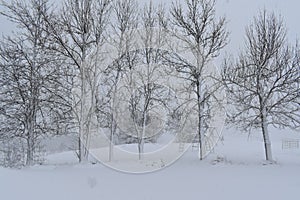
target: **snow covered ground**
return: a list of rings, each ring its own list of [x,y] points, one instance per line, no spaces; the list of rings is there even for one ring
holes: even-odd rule
[[[249,137],[245,134],[241,134],[231,130],[226,130],[224,134],[224,141],[220,142],[213,153],[204,161],[197,160],[197,152],[189,149],[186,154],[172,165],[162,170],[156,172],[136,175],[118,172],[100,164],[76,164],[75,153],[67,152],[49,155],[44,166],[36,166],[22,170],[0,169],[0,192],[2,200],[68,200],[97,199],[132,200],[136,199],[143,200],[171,199],[182,200],[197,199],[210,200],[219,199],[257,200],[261,199],[270,200],[296,200],[300,198],[300,148],[288,149],[282,149],[282,141],[300,139],[300,134],[290,131],[281,132],[277,130],[272,130],[273,154],[278,164],[268,164],[264,162],[264,154],[262,140],[259,134],[254,134]]]

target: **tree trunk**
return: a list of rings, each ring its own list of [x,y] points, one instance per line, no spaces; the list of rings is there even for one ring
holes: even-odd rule
[[[267,121],[266,120],[266,111],[264,108],[261,115],[261,125],[263,137],[264,143],[265,153],[266,159],[267,161],[271,161],[271,162],[273,161],[271,147],[271,142],[269,137]]]
[[[109,161],[110,163],[113,159],[114,147],[114,130],[115,132],[114,128],[115,129],[114,125],[115,127],[114,123],[115,125],[114,117],[114,113],[112,114],[111,123],[112,123],[111,126],[110,140],[109,143],[110,141],[109,148]]]
[[[79,162],[87,162],[88,160],[88,150],[86,146],[84,141],[86,140],[89,134],[87,131],[88,130],[85,126],[86,123],[88,119],[87,120],[86,109],[86,101],[87,95],[86,97],[87,86],[86,82],[85,77],[86,76],[84,66],[83,68],[80,75],[81,81],[81,88],[80,93],[81,91],[80,98],[81,103],[80,105],[80,109],[79,134],[79,139],[78,137],[79,143],[79,151],[78,156]]]
[[[143,159],[144,149],[144,140],[145,139],[141,138],[138,145],[139,155],[139,160],[142,160]]]
[[[34,163],[34,143],[32,138],[33,137],[29,136],[33,134],[29,133],[29,135],[27,139],[27,149],[26,166],[32,166]]]
[[[141,137],[139,141],[139,160],[143,159],[144,149],[145,138],[146,130],[147,116],[146,112],[144,112],[143,117],[143,128]]]
[[[202,138],[202,119],[201,114],[202,110],[201,105],[201,96],[200,91],[201,93],[201,86],[199,81],[197,84],[197,98],[198,114],[198,130],[199,146],[199,159],[202,160],[203,160],[203,155]]]
[[[202,123],[201,124],[202,118],[200,115],[200,112],[199,114],[199,119],[198,128],[199,142],[199,159],[202,160],[203,160],[203,152],[202,137],[202,133],[201,129]]]
[[[120,73],[119,69],[117,72],[117,75],[115,81],[115,85],[113,87],[113,92],[111,108],[112,112],[111,119],[110,135],[109,154],[109,162],[113,160],[114,152],[114,137],[117,127],[117,123],[115,118],[116,112],[115,114],[116,100],[116,96],[118,88],[117,87],[118,82]]]
[[[81,142],[82,144],[81,137],[81,130],[79,130],[79,134],[78,138],[79,136],[78,141],[78,158],[79,162],[81,162],[82,156],[82,147]],[[81,128],[81,125],[80,126]]]
[[[33,125],[31,120],[29,118],[27,121],[27,139],[26,137],[27,143],[27,149],[26,162],[26,166],[30,166],[34,164],[34,144],[33,129]]]

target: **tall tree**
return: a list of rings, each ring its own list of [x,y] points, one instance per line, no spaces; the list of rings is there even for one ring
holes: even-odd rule
[[[108,23],[111,5],[111,0],[66,0],[63,5],[63,9],[58,13],[56,17],[49,17],[45,15],[44,18],[47,24],[47,29],[50,35],[49,39],[54,43],[53,48],[62,55],[69,59],[70,63],[76,70],[76,75],[74,92],[73,113],[77,121],[78,127],[78,157],[80,162],[88,160],[88,154],[89,142],[91,134],[92,119],[95,118],[95,108],[96,100],[95,98],[98,85],[98,79],[101,72],[101,68],[103,64],[103,47],[105,39],[106,30]]]
[[[222,49],[226,46],[228,38],[228,33],[226,30],[226,19],[222,17],[218,19],[216,16],[215,6],[216,4],[215,0],[185,0],[184,6],[178,1],[173,3],[171,9],[171,20],[174,32],[173,36],[179,40],[180,44],[176,46],[182,46],[185,52],[190,53],[189,58],[184,59],[179,55],[175,54],[167,59],[177,70],[182,78],[189,83],[190,87],[186,89],[191,91],[195,97],[195,109],[197,113],[197,131],[199,146],[199,157],[201,161],[203,158],[203,139],[205,131],[206,118],[210,115],[206,113],[211,109],[207,107],[208,103],[216,90],[211,90],[207,83],[211,77],[209,77],[207,73],[213,65],[211,63],[219,54]]]
[[[107,68],[109,82],[111,82],[112,88],[109,90],[112,103],[111,108],[112,121],[115,125],[111,127],[111,146],[113,139],[113,134],[116,130],[117,125],[122,132],[135,139],[138,144],[139,159],[142,159],[144,152],[144,145],[146,138],[153,137],[154,128],[153,125],[158,116],[153,113],[159,108],[158,104],[166,101],[166,88],[161,85],[162,81],[158,81],[162,76],[163,71],[162,66],[162,58],[160,49],[163,45],[165,37],[163,33],[161,21],[163,17],[163,10],[153,6],[152,1],[144,7],[144,8],[139,16],[135,10],[137,1],[127,0],[116,1],[114,8],[117,20],[113,21],[113,29],[116,34],[112,37],[113,45],[118,53],[116,58],[112,64]],[[138,16],[142,19],[138,25]]]
[[[139,13],[135,11],[138,7],[138,2],[135,0],[115,0],[113,3],[113,13],[112,17],[111,24],[112,37],[109,38],[109,42],[112,47],[113,62],[106,68],[107,75],[105,83],[110,87],[109,92],[109,106],[110,124],[109,122],[110,134],[109,157],[109,161],[112,161],[113,157],[113,147],[114,147],[117,128],[117,113],[116,106],[118,87],[123,71],[129,66],[125,66],[123,61],[125,57],[131,64],[130,60],[135,58],[129,53],[134,47],[135,38],[138,25],[138,15]]]
[[[159,7],[154,6],[152,0],[143,8],[141,16],[141,30],[139,33],[140,43],[138,53],[140,57],[140,64],[134,69],[135,71],[133,77],[135,77],[135,87],[138,86],[137,88],[132,87],[132,83],[129,87],[131,90],[130,106],[131,116],[133,120],[135,129],[134,128],[138,141],[138,145],[139,159],[143,159],[145,139],[155,134],[155,129],[151,131],[151,126],[148,124],[155,124],[157,129],[160,125],[154,121],[157,117],[161,122],[164,120],[160,115],[161,111],[165,110],[170,97],[168,91],[162,80],[165,78],[164,67],[162,64],[162,49],[166,40],[164,33],[163,14],[163,10],[161,6]],[[129,79],[133,79],[131,75]]]
[[[225,61],[223,75],[224,82],[227,87],[229,95],[228,95],[232,108],[230,114],[231,122],[244,130],[251,130],[252,128],[261,129],[264,143],[265,155],[266,160],[273,161],[271,147],[271,142],[268,130],[269,125],[282,127],[299,128],[300,122],[300,104],[299,47],[292,48],[287,44],[286,37],[286,29],[282,19],[273,13],[268,13],[265,9],[254,18],[254,22],[246,28],[246,42],[245,49],[235,61],[229,59]]]

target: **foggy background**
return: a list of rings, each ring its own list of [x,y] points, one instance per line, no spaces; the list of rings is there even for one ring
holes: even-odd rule
[[[253,21],[253,17],[257,15],[260,10],[267,9],[267,11],[275,11],[276,14],[282,16],[286,25],[288,31],[286,36],[291,44],[295,44],[296,39],[300,39],[300,22],[299,24],[300,16],[300,0],[232,0],[217,0],[217,14],[221,16],[226,16],[228,22],[227,29],[230,33],[230,39],[229,43],[226,47],[225,50],[221,51],[221,56],[216,60],[217,64],[220,64],[220,61],[223,60],[225,54],[231,54],[236,55],[239,50],[242,49],[244,44],[245,28],[249,23]],[[9,35],[15,29],[14,25],[2,16],[0,16],[0,35]],[[153,0],[154,3],[158,3],[163,2],[167,6],[171,5],[172,0]],[[148,2],[148,0],[139,0],[140,7],[144,2]],[[56,0],[52,1],[59,4],[62,1]],[[3,11],[3,7],[0,7],[0,10]],[[11,0],[6,0],[7,3]],[[183,2],[185,0],[178,0]]]

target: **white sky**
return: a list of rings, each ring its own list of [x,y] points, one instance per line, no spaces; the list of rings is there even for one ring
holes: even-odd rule
[[[243,46],[244,42],[245,28],[249,23],[253,21],[253,17],[257,15],[260,10],[265,8],[269,11],[275,11],[275,13],[282,16],[286,24],[288,31],[288,40],[293,43],[296,41],[296,38],[300,39],[300,22],[299,24],[300,16],[300,0],[217,0],[217,12],[224,14],[227,18],[229,22],[228,24],[228,28],[230,32],[230,37],[231,41],[227,49],[231,51],[236,51]]]
[[[239,49],[243,47],[244,41],[243,42],[245,28],[252,20],[255,15],[257,15],[258,11],[265,8],[270,11],[274,11],[279,14],[281,14],[285,21],[288,29],[288,38],[290,42],[295,43],[296,38],[300,39],[300,1],[298,0],[217,0],[217,13],[221,15],[225,15],[228,20],[228,30],[230,33],[230,43],[226,48],[224,52],[226,51],[231,54],[236,54]],[[0,34],[9,34],[14,26],[9,22],[2,16],[0,16]],[[154,2],[159,2],[161,1],[167,4],[171,2],[171,0],[154,0]],[[146,0],[142,0],[143,2],[148,1]],[[0,10],[4,10],[1,7]]]

